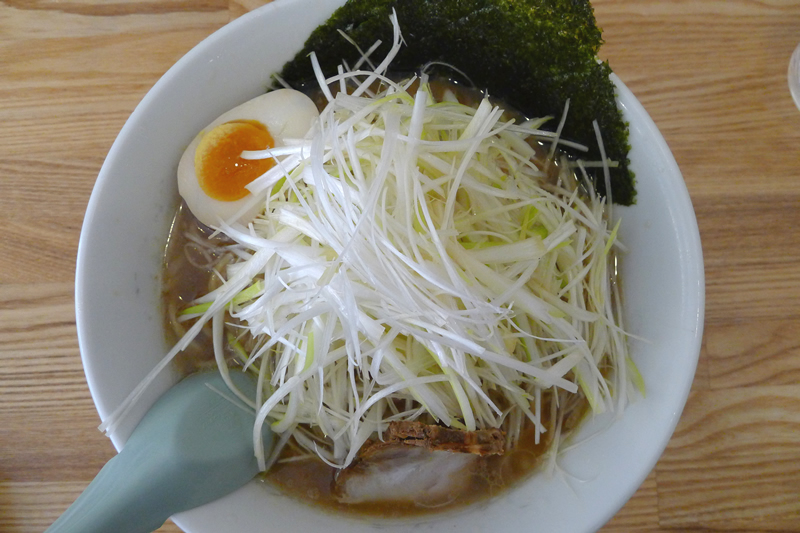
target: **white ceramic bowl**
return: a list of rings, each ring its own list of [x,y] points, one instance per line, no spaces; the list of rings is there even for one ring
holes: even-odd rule
[[[616,210],[624,218],[620,237],[631,250],[622,261],[627,329],[650,342],[632,342],[632,354],[647,383],[647,396],[630,407],[621,419],[601,418],[584,425],[577,439],[597,432],[595,438],[563,454],[560,465],[575,478],[559,479],[540,474],[491,502],[448,515],[388,524],[372,519],[360,520],[325,514],[255,482],[219,501],[173,517],[176,523],[190,533],[277,531],[348,533],[372,531],[504,531],[581,532],[596,530],[618,511],[650,472],[670,438],[685,403],[696,366],[702,334],[704,306],[704,278],[700,240],[692,205],[679,169],[659,131],[633,94],[617,79],[620,106],[631,126],[631,160],[638,182],[638,204]],[[159,297],[161,260],[170,221],[178,202],[175,175],[179,156],[198,130],[224,111],[263,92],[273,74],[300,49],[307,35],[333,12],[342,0],[278,0],[231,23],[199,44],[164,75],[131,115],[111,149],[99,175],[86,214],[78,252],[76,300],[79,341],[89,387],[101,417],[106,417],[166,352]],[[145,410],[177,378],[167,373],[150,389],[134,414],[110,437],[119,450]]]

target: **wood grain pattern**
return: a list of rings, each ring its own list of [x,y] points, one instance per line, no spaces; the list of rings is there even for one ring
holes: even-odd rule
[[[796,385],[800,379],[800,319],[777,319],[771,320],[733,321],[710,329],[706,335],[706,344],[709,356],[713,363],[709,373],[710,386],[716,389],[738,387],[772,385]]]
[[[788,94],[786,76],[789,55],[800,40],[800,0],[597,0],[593,2],[606,42],[601,53],[646,107],[674,152],[693,199],[703,242],[707,281],[707,318],[702,352],[691,394],[677,429],[659,463],[627,505],[602,529],[607,532],[800,531],[800,164],[800,115]],[[97,172],[120,127],[150,87],[184,53],[223,24],[267,2],[263,0],[8,0],[0,2],[0,239],[0,532],[42,532],[74,499],[115,451],[96,428],[98,421],[82,370],[74,322],[74,268],[81,223]],[[168,522],[158,531],[176,533],[180,529]]]
[[[797,441],[800,430],[800,387],[794,386],[757,386],[709,391],[695,394],[682,420],[657,468],[659,505],[661,512],[661,525],[667,527],[704,527],[718,529],[722,526],[755,531],[795,531],[800,529],[800,465]]]

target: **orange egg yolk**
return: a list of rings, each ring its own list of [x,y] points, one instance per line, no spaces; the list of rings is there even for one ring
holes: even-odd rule
[[[274,147],[274,140],[265,126],[258,121],[242,120],[228,122],[217,126],[203,136],[195,153],[195,170],[201,189],[211,198],[222,201],[236,201],[248,195],[249,191],[244,187],[274,166],[274,159],[247,160],[240,157],[243,150],[261,150]]]

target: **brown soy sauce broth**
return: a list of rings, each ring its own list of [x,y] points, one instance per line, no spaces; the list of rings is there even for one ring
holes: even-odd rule
[[[165,333],[168,345],[175,345],[191,326],[191,321],[183,322],[179,320],[178,315],[180,311],[188,307],[192,301],[220,285],[219,277],[214,274],[226,260],[227,247],[234,243],[223,236],[215,236],[213,231],[198,221],[189,210],[185,203],[181,201],[172,223],[165,250],[162,274],[162,307],[164,311]],[[210,323],[206,325],[184,351],[178,353],[173,360],[173,365],[180,375],[187,375],[200,371],[216,368]],[[232,365],[237,364],[232,356],[229,360]]]
[[[280,458],[261,479],[302,502],[331,511],[375,517],[396,518],[416,516],[447,511],[496,497],[530,476],[542,464],[551,445],[556,423],[552,397],[543,394],[542,422],[547,429],[536,443],[534,426],[526,420],[517,444],[501,456],[480,457],[470,475],[468,487],[458,487],[457,496],[445,503],[429,506],[424,502],[387,500],[375,503],[348,504],[339,501],[334,492],[335,477],[338,471],[317,458],[299,458],[299,449],[290,444],[284,448]],[[222,236],[214,236],[214,232],[198,221],[182,203],[176,214],[165,251],[162,294],[166,337],[170,344],[176,343],[192,323],[178,321],[178,313],[197,297],[212,290],[221,283],[214,270],[221,270],[233,257],[228,248],[235,243]],[[215,367],[210,326],[207,325],[185,351],[179,353],[174,362],[176,369],[183,375]],[[477,106],[485,96],[483,92],[443,78],[431,79],[431,93],[440,100],[445,91],[452,91],[463,104]],[[587,411],[588,402],[580,395],[570,395],[568,400],[564,395],[558,400],[575,403],[569,414],[562,422],[562,432],[566,434],[576,427]],[[547,147],[535,142],[534,148],[544,161],[547,155]],[[231,349],[226,346],[228,363],[232,366],[240,366]],[[310,94],[320,107],[326,105],[321,91]],[[521,114],[511,111],[504,114],[504,119],[523,120]],[[557,164],[553,164],[553,176],[557,175]]]
[[[551,402],[547,401],[547,406],[543,408],[543,423],[548,429],[536,443],[534,426],[527,420],[516,445],[501,456],[481,456],[470,473],[467,486],[453,486],[453,498],[433,505],[423,501],[393,500],[389,499],[375,502],[353,504],[340,502],[335,495],[334,489],[337,470],[317,459],[292,461],[293,451],[285,450],[281,459],[263,477],[265,481],[277,487],[284,493],[306,503],[328,511],[391,519],[407,518],[451,511],[500,496],[528,478],[542,466],[550,450],[554,433],[553,417],[545,414],[550,411]],[[566,434],[574,430],[586,415],[588,402],[574,395],[568,400],[562,396],[561,401],[571,401],[576,403],[575,407],[562,422],[562,431]]]

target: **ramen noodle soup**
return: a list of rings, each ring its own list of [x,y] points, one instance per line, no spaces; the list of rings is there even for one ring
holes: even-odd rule
[[[607,174],[614,161],[581,160],[586,148],[560,136],[561,127],[542,129],[553,117],[524,117],[475,90],[446,79],[431,79],[424,70],[413,75],[389,76],[392,57],[403,44],[395,18],[395,38],[388,56],[375,70],[347,70],[327,80],[315,64],[319,85],[311,90],[277,89],[244,103],[213,120],[188,146],[177,169],[181,199],[166,249],[163,284],[166,331],[175,348],[165,357],[184,374],[207,370],[220,371],[234,394],[257,414],[253,446],[265,481],[294,496],[332,510],[391,517],[437,512],[495,496],[540,467],[555,468],[558,450],[586,414],[622,409],[642,381],[627,353],[616,277],[618,224],[585,169],[595,167]],[[255,398],[242,394],[226,376],[242,370],[259,383]],[[267,450],[260,440],[264,423],[275,433],[275,446]]]

